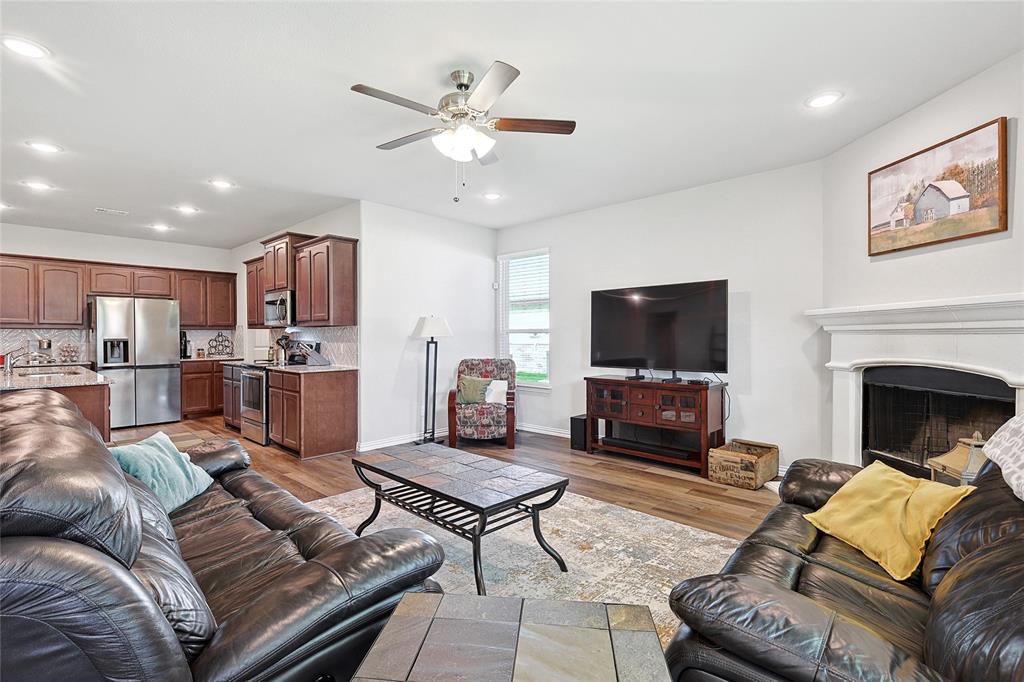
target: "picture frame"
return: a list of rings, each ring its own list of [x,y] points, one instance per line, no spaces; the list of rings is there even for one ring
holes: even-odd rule
[[[868,172],[868,257],[1004,231],[1008,229],[1008,191],[1006,137],[1007,117],[1000,117]]]

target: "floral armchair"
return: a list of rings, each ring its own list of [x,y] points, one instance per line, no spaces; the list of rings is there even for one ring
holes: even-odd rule
[[[450,390],[448,400],[448,418],[449,424],[448,441],[449,447],[457,447],[458,439],[488,439],[504,437],[508,448],[515,449],[515,409],[516,365],[512,359],[485,359],[463,359],[458,365],[455,389]],[[494,403],[457,403],[458,379],[465,376],[508,381],[508,388],[505,405]]]

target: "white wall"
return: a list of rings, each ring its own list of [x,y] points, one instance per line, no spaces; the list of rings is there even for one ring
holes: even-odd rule
[[[439,432],[447,431],[447,390],[454,385],[454,372],[459,360],[468,357],[493,357],[495,350],[494,294],[496,233],[490,229],[363,201],[361,212],[359,300],[360,332],[360,450],[417,439],[422,430],[424,390],[424,340],[411,337],[420,315],[435,314],[446,317],[453,332],[453,337],[439,339],[436,419]]]
[[[567,431],[569,417],[585,411],[584,375],[606,373],[610,370],[589,368],[590,291],[598,289],[729,278],[729,347],[731,411],[726,435],[780,443],[784,462],[823,455],[822,404],[825,377],[823,334],[802,313],[821,304],[821,164],[811,163],[500,230],[498,237],[498,254],[549,247],[551,280],[551,392],[520,390],[517,419],[528,428],[559,432]]]
[[[163,267],[227,271],[236,271],[236,263],[231,250],[151,240],[85,233],[73,231],[3,223],[0,227],[0,251],[6,253],[110,262]]]
[[[1024,291],[1024,215],[1014,200],[1024,195],[1024,141],[1020,134],[1020,118],[1024,111],[1024,53],[1018,53],[830,155],[823,162],[824,250],[823,304],[828,307]],[[868,258],[867,253],[867,172],[1000,116],[1008,116],[1008,152],[1010,208],[1009,231]]]

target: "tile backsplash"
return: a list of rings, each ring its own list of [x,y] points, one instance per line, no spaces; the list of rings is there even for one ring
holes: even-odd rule
[[[187,338],[192,342],[194,359],[196,349],[203,349],[208,357],[211,353],[210,342],[221,332],[230,340],[232,348],[231,352],[226,355],[233,357],[244,357],[244,346],[240,341],[240,337],[236,330],[223,329],[221,330],[186,330]]]
[[[16,329],[2,328],[0,332],[0,353],[7,353],[28,350],[37,350],[37,339],[51,339],[51,355],[57,358],[61,358],[62,348],[67,348],[65,357],[70,362],[88,362],[88,331],[83,329]]]
[[[352,366],[358,366],[359,357],[358,350],[358,326],[346,327],[291,328],[290,338],[294,340],[301,340],[321,343],[321,353],[327,357],[333,364]]]

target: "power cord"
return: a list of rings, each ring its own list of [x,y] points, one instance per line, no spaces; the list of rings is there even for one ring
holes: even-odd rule
[[[718,382],[723,384],[723,388],[725,395],[728,399],[727,404],[727,410],[723,421],[727,421],[731,415],[731,396],[726,385],[722,380],[717,373],[712,372]]]

